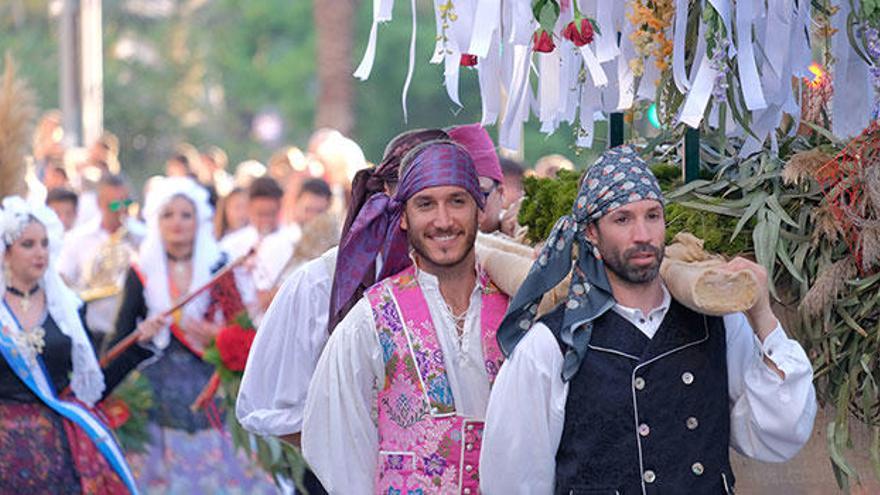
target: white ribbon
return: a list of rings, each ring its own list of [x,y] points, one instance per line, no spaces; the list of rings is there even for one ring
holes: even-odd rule
[[[581,55],[571,47],[565,50],[560,50],[563,77],[560,78],[560,92],[562,96],[559,112],[560,121],[564,121],[573,124],[575,120],[580,100],[581,89],[578,81],[581,68],[583,64]]]
[[[511,15],[510,20],[510,28],[509,32],[508,43],[518,46],[530,45],[532,37],[538,24],[535,20],[531,8],[531,3],[528,1],[520,0],[507,3]]]
[[[450,23],[448,31],[450,41],[456,50],[462,53],[473,54],[468,51],[470,45],[475,23],[475,13],[477,9],[476,0],[455,0],[454,4],[455,8],[456,20]]]
[[[481,59],[486,57],[489,52],[494,36],[500,25],[501,5],[501,0],[478,0],[476,9],[473,26],[468,53],[475,55]]]
[[[619,112],[627,110],[632,107],[635,97],[635,75],[630,65],[629,61],[639,57],[630,39],[630,35],[634,31],[635,27],[631,22],[626,22],[621,33],[620,54],[617,58],[618,94],[617,102],[615,110]]]
[[[702,59],[694,81],[681,110],[679,121],[693,128],[698,128],[704,116],[706,107],[712,94],[714,84],[718,71],[711,66],[711,62],[709,57],[704,56]]]
[[[447,53],[444,60],[445,64],[444,74],[445,78],[445,84],[448,95],[453,102],[460,107],[462,106],[459,97],[459,74],[461,55],[457,50],[451,50],[451,53]]]
[[[592,80],[589,78],[584,82],[581,94],[579,124],[584,133],[583,135],[579,134],[577,140],[578,147],[590,148],[593,146],[595,130],[595,119],[597,111],[600,105],[600,99],[599,90],[593,85]]]
[[[680,93],[685,94],[690,87],[690,83],[688,79],[685,65],[686,35],[689,0],[675,0],[675,6],[673,40],[673,76],[676,86]]]
[[[791,69],[793,74],[802,77],[807,77],[810,75],[809,68],[812,62],[812,49],[809,34],[811,27],[810,2],[806,1],[800,1],[797,9],[796,20],[793,27],[791,44],[792,48],[791,61]]]
[[[373,21],[371,27],[368,44],[361,62],[354,73],[354,77],[363,80],[368,79],[375,59],[378,26],[380,23],[390,21],[392,17],[393,6],[394,0],[374,0],[373,5]]]
[[[790,84],[790,79],[786,77],[785,70],[786,59],[789,53],[790,33],[792,25],[792,0],[769,0],[768,5],[764,51],[766,55],[767,62],[763,67],[762,79],[765,97],[768,103],[782,103],[781,96],[782,86]]]
[[[606,86],[608,83],[608,79],[599,61],[593,52],[589,44],[578,48],[584,61],[585,65],[591,76],[596,87],[598,88]]]
[[[600,110],[607,114],[617,111],[620,96],[619,83],[618,77],[608,79],[607,85],[599,89],[601,103]],[[616,72],[617,66],[617,60],[602,63],[602,68],[605,73]]]
[[[832,55],[836,61],[833,68],[833,77],[836,90],[832,99],[832,134],[841,139],[851,138],[859,134],[870,123],[873,98],[873,94],[867,64],[855,54],[847,38],[846,29],[846,20],[851,10],[848,1],[842,1],[838,3],[840,9],[832,18],[832,27],[837,30],[832,39]]]
[[[509,96],[499,137],[499,145],[512,150],[520,149],[522,131],[522,123],[528,115],[529,83],[528,79],[530,66],[531,50],[530,46],[524,45],[513,45],[511,83],[509,87]]]
[[[739,154],[742,158],[747,157],[761,150],[769,133],[775,139],[775,133],[770,133],[781,124],[782,112],[781,108],[776,105],[770,105],[767,109],[758,111],[754,113],[756,119],[752,122],[751,129],[755,135],[748,134]]]
[[[645,60],[643,74],[641,78],[637,93],[637,97],[641,100],[654,100],[656,96],[657,82],[660,76],[660,71],[657,67],[655,58],[653,55]]]
[[[596,7],[596,20],[601,30],[601,34],[595,33],[593,43],[596,47],[596,58],[601,62],[606,62],[612,60],[620,54],[620,50],[618,46],[617,33],[614,20],[614,9],[615,5],[620,0],[598,0]]]
[[[741,0],[736,3],[736,25],[738,50],[737,57],[737,68],[746,108],[751,111],[767,108],[755,60],[752,33],[753,12],[751,0]]]
[[[445,52],[444,48],[445,46],[443,38],[443,30],[442,26],[443,22],[441,15],[440,7],[444,4],[445,0],[435,0],[434,4],[436,31],[436,36],[435,47],[431,58],[429,62],[431,64],[439,64],[444,60]]]
[[[537,53],[539,72],[538,90],[539,110],[538,114],[540,121],[544,124],[541,129],[542,132],[551,133],[555,130],[560,100],[560,76],[561,64],[559,50],[555,50],[549,53]]]
[[[487,53],[486,57],[480,60],[477,67],[481,98],[482,112],[481,125],[484,127],[494,124],[497,120],[501,107],[501,102],[500,93],[501,89],[500,68],[501,59],[500,52],[498,45],[499,39],[499,32],[493,33],[489,51]]]
[[[414,70],[417,29],[416,6],[416,0],[411,0],[412,23],[410,44],[408,58],[408,66],[401,97],[401,101],[403,112],[403,117],[405,124],[408,120],[407,99],[409,87],[411,83]]]

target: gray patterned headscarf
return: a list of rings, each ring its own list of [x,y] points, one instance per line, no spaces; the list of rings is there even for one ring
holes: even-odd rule
[[[593,247],[586,237],[585,230],[588,225],[621,206],[646,199],[665,203],[657,180],[646,164],[630,146],[620,146],[606,151],[587,172],[583,179],[571,213],[560,218],[552,230],[537,260],[512,301],[497,333],[499,347],[508,357],[518,342],[533,325],[542,296],[551,290],[572,271],[572,278],[568,296],[566,300],[560,339],[566,347],[562,375],[563,381],[568,381],[575,375],[585,355],[592,331],[592,322],[612,307],[615,303],[603,263],[596,255]],[[577,243],[579,247],[577,263],[572,267],[572,246]]]

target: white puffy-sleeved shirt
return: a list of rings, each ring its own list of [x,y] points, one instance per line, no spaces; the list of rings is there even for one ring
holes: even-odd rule
[[[539,321],[523,338],[503,365],[495,382],[488,409],[480,462],[481,491],[487,494],[552,494],[555,487],[556,455],[563,431],[568,385],[561,380],[563,357],[556,339],[548,327]],[[779,324],[761,343],[742,312],[723,316],[726,332],[731,446],[747,457],[766,462],[783,462],[793,457],[809,439],[817,409],[811,364],[801,346],[787,336]],[[669,307],[670,297],[664,286],[664,302],[646,316],[640,310],[616,305],[613,309],[650,338],[658,330]],[[766,355],[786,376],[783,380],[763,360]]]
[[[220,247],[227,256],[229,262],[234,262],[249,252],[253,248],[258,248],[262,237],[253,225],[248,225],[227,234],[219,242]],[[255,257],[250,259],[241,266],[236,267],[234,271],[238,287],[244,303],[248,309],[250,315],[255,324],[259,324],[262,317],[262,309],[258,306],[256,286],[254,280],[254,271],[256,264]]]
[[[282,271],[287,265],[293,255],[295,247],[302,236],[302,230],[298,224],[291,224],[280,228],[265,237],[259,244],[257,249],[253,272],[254,283],[257,290],[265,291],[275,288]],[[329,277],[332,277],[332,269]]]
[[[65,235],[64,241],[58,260],[58,271],[73,290],[79,293],[89,288],[89,278],[95,264],[101,262],[102,247],[109,242],[112,234],[101,227],[102,220],[100,212],[97,216],[83,224],[76,226]],[[117,296],[113,297],[104,297],[89,301],[86,313],[86,322],[90,331],[98,333],[108,333],[113,332],[121,297]],[[125,218],[125,224],[128,234],[124,240],[128,247],[132,258],[136,256],[138,245],[146,233],[145,225],[132,218]],[[123,269],[118,271],[116,283],[121,292],[127,270],[127,262]]]
[[[309,389],[305,412],[302,441],[303,453],[310,467],[330,494],[352,495],[373,493],[378,451],[378,433],[375,410],[377,403],[378,384],[385,381],[384,362],[370,303],[363,297],[334,330],[319,361]],[[459,338],[453,318],[441,295],[437,278],[418,269],[417,276],[436,330],[457,412],[466,416],[483,418],[487,407],[490,387],[488,374],[485,370],[480,332],[481,288],[478,281],[471,296],[463,331]]]
[[[227,253],[232,261],[248,253],[249,250],[257,245],[261,238],[260,234],[254,226],[247,225],[229,233],[219,240],[219,244],[222,250]]]
[[[303,411],[309,384],[317,362],[328,336],[327,329],[330,295],[337,251],[335,246],[321,256],[306,263],[294,271],[282,285],[262,319],[250,352],[236,403],[236,415],[244,428],[256,434],[280,436],[299,432],[302,428]]]

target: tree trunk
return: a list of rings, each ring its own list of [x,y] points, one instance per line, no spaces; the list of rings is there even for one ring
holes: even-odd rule
[[[328,127],[335,128],[347,136],[354,126],[353,103],[353,71],[351,58],[353,39],[354,21],[358,0],[335,0],[331,3],[319,0],[314,0],[313,5],[315,27],[317,35],[316,44],[317,68],[319,91],[315,119],[315,128]]]

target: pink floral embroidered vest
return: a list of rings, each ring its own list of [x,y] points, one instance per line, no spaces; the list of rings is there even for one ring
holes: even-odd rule
[[[446,372],[444,358],[426,301],[415,277],[415,268],[411,267],[369,288],[366,294],[371,304],[385,363],[385,382],[378,392],[378,416],[379,450],[375,493],[385,495],[479,494],[478,466],[483,428],[482,418],[468,418],[457,414]],[[488,277],[480,273],[483,288],[480,322],[483,357],[489,379],[492,384],[504,359],[496,340],[496,332],[507,308],[509,298],[488,282]]]

